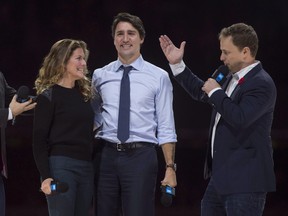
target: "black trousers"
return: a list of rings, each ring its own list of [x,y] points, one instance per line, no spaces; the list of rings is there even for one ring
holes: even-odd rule
[[[155,190],[158,168],[158,162],[156,148],[152,145],[133,149],[129,149],[126,151],[117,151],[117,149],[104,145],[95,155],[94,163],[95,167],[95,216],[118,216],[122,214],[126,216],[154,216],[155,208]]]

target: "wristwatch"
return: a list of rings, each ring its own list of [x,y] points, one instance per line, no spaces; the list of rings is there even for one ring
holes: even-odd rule
[[[177,167],[176,163],[171,163],[173,164],[166,164],[166,169],[170,167],[171,168],[176,172],[177,168]]]

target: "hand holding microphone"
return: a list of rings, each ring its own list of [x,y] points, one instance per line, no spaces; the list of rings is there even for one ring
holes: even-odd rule
[[[49,179],[46,179],[42,182],[40,191],[46,194],[47,195],[55,195],[60,193],[64,193],[68,191],[69,187],[68,183],[56,181],[51,178],[47,178]]]
[[[173,198],[175,195],[175,186],[177,185],[176,174],[176,170],[177,168],[176,163],[172,163],[170,164],[166,164],[166,171],[164,180],[162,181],[161,182],[162,185],[160,186],[161,190],[161,196],[160,201],[163,206],[168,207],[172,204]]]
[[[9,107],[11,110],[13,117],[12,125],[14,125],[15,124],[16,116],[24,112],[32,109],[35,108],[36,104],[35,102],[36,98],[37,97],[29,96],[29,88],[26,86],[22,86],[18,89],[17,94],[16,96],[15,94],[9,105]]]
[[[222,86],[227,79],[227,75],[229,74],[229,69],[226,65],[222,65],[212,74],[211,78],[215,79],[220,86]]]
[[[227,79],[227,75],[229,74],[229,68],[225,65],[221,65],[211,76],[204,84],[202,88],[203,93],[204,92],[202,96],[202,100],[207,100],[208,98],[207,94],[212,90],[220,86],[221,87]]]
[[[217,86],[220,86],[218,85],[222,86],[227,79],[227,75],[229,74],[229,70],[227,66],[225,65],[221,65],[211,76],[205,83],[202,88],[202,90],[209,93],[212,90]],[[216,81],[217,83],[217,85],[212,81],[212,79]]]

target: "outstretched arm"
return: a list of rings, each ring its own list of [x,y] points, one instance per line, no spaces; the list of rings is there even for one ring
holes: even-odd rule
[[[185,41],[181,42],[180,47],[181,48],[177,48],[170,39],[167,35],[162,35],[159,37],[160,45],[160,46],[169,63],[173,65],[174,64],[180,63],[183,58],[184,54],[184,50],[186,42]]]

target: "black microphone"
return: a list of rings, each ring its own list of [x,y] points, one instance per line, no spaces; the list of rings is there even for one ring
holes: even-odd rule
[[[26,86],[20,86],[17,92],[17,95],[16,100],[18,103],[22,103],[27,101],[28,99],[29,101],[29,88]],[[16,121],[16,117],[13,117],[12,121],[12,125],[15,125]]]
[[[218,67],[211,76],[211,78],[215,79],[220,86],[222,86],[227,79],[227,75],[229,74],[229,69],[226,65],[222,65]],[[203,94],[201,98],[202,100],[207,101],[208,99],[208,97],[206,93],[204,91]]]
[[[29,100],[29,88],[26,86],[20,86],[17,92],[17,96],[16,101],[19,103],[23,103]]]
[[[163,186],[161,186],[161,190],[162,194],[160,200],[161,204],[166,207],[168,207],[172,204],[173,198],[174,195],[175,197],[175,188],[171,187],[167,185]]]
[[[220,67],[216,70],[215,71],[212,75],[211,78],[215,79],[219,84],[221,87],[226,80],[227,80],[227,76],[229,72],[229,70],[227,66],[225,65],[220,65],[222,66],[218,66]]]
[[[60,193],[64,193],[68,191],[69,187],[67,183],[63,182],[56,181],[52,181],[50,185],[51,191],[51,195],[55,195]]]

